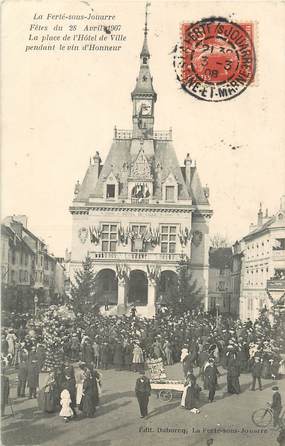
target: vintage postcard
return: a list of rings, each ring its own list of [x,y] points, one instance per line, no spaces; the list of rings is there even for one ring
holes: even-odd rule
[[[252,446],[285,445],[285,1],[212,1],[4,0],[1,5],[1,140],[2,144],[1,257],[1,441],[6,446],[107,446],[111,445]]]

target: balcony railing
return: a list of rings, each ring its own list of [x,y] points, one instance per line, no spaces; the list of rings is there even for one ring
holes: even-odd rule
[[[267,281],[267,289],[270,290],[275,290],[273,289],[280,290],[285,290],[285,279],[271,279]]]
[[[184,258],[186,254],[170,253],[160,253],[138,252],[116,252],[102,251],[100,252],[89,252],[90,256],[93,260],[102,261],[107,261],[111,260],[118,261],[149,261],[174,262],[178,262]]]
[[[279,260],[280,258],[280,260],[284,258],[285,260],[285,250],[283,249],[273,249],[272,254],[273,259]]]
[[[158,130],[154,131],[152,136],[149,137],[152,138],[156,140],[165,141],[171,141],[172,139],[172,130],[171,128],[168,130]],[[114,131],[114,139],[121,140],[128,140],[133,138],[133,132],[132,130],[124,129],[117,129],[115,126]]]
[[[149,199],[147,198],[136,198],[132,197],[131,199],[131,203],[136,204],[149,204]]]

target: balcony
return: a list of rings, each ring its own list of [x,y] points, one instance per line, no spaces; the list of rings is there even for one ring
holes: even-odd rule
[[[285,279],[269,279],[271,280],[267,280],[267,288],[269,291],[272,290],[285,290]]]
[[[159,130],[153,131],[153,135],[150,135],[149,138],[152,139],[162,141],[171,141],[172,139],[172,130],[171,128],[168,130]],[[132,130],[124,129],[117,129],[115,126],[114,131],[114,139],[119,140],[129,140],[133,138],[133,132]]]
[[[285,249],[273,249],[272,254],[272,259],[278,261],[284,260],[285,262]]]
[[[149,204],[149,198],[136,198],[132,197],[131,199],[131,203],[134,204],[142,205]]]
[[[90,256],[93,260],[107,262],[113,261],[118,262],[122,261],[127,262],[156,262],[177,263],[183,259],[186,258],[186,254],[171,253],[160,253],[138,252],[114,252],[103,251],[99,252],[89,252]]]

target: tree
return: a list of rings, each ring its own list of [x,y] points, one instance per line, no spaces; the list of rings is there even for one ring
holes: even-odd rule
[[[231,246],[231,244],[228,239],[224,236],[218,233],[214,233],[210,239],[210,246],[213,248],[223,248]]]
[[[81,270],[75,272],[74,281],[71,286],[71,294],[73,301],[73,308],[75,313],[85,313],[89,310],[90,304],[94,300],[95,294],[95,277],[96,275],[93,270],[92,259],[87,255],[85,260],[82,262],[82,266]]]
[[[176,314],[182,314],[187,311],[197,309],[201,304],[202,297],[201,292],[201,288],[197,288],[197,280],[193,280],[193,276],[191,271],[190,260],[181,260],[178,264],[176,270],[178,279],[177,282],[176,292],[174,292],[172,296],[167,296],[167,306]]]

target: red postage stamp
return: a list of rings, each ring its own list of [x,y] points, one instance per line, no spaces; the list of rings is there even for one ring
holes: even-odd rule
[[[174,62],[178,79],[183,89],[196,98],[215,102],[229,100],[243,93],[254,80],[256,65],[255,51],[253,42],[254,32],[253,23],[234,23],[222,18],[208,18],[195,23],[183,23],[181,27],[181,42],[176,51]]]

